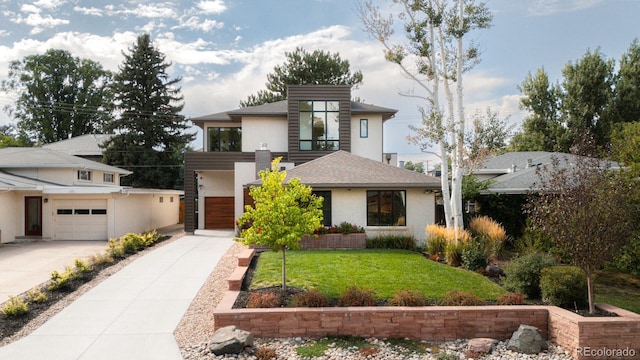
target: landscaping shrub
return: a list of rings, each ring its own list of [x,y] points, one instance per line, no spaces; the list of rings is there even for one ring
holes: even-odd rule
[[[452,241],[448,241],[445,247],[445,259],[447,264],[451,266],[457,267],[462,264],[462,253],[466,245],[459,241],[458,242]]]
[[[488,263],[487,257],[484,244],[476,241],[471,241],[473,242],[467,244],[462,248],[461,255],[461,264],[463,268],[473,271],[480,269],[485,269]]]
[[[325,234],[344,234],[363,233],[365,232],[364,228],[347,222],[346,221],[339,224],[339,225],[327,226],[321,227],[313,233],[320,235]]]
[[[375,306],[376,304],[373,295],[373,291],[371,290],[362,289],[356,286],[351,286],[339,297],[338,302],[338,306],[343,307],[366,306]]]
[[[443,226],[433,224],[427,226],[425,232],[426,232],[427,252],[431,255],[437,255],[441,259],[446,257],[446,248],[448,244],[465,243],[471,241],[471,233],[463,229],[458,229],[458,232],[454,229],[449,229]]]
[[[34,287],[27,292],[27,299],[29,302],[36,303],[43,303],[47,301],[48,299],[47,295],[40,288],[36,287]]]
[[[20,316],[26,314],[29,310],[27,304],[22,297],[14,296],[9,296],[9,300],[6,302],[1,311],[5,315],[11,317],[15,317]]]
[[[526,297],[524,294],[511,292],[511,293],[502,294],[498,296],[497,303],[500,305],[522,305],[525,303]]]
[[[518,254],[526,254],[534,252],[548,253],[552,251],[553,247],[552,238],[542,230],[535,228],[529,225],[525,228],[524,234],[513,243]]]
[[[587,280],[585,274],[580,268],[573,266],[553,266],[542,269],[540,281],[541,294],[543,299],[553,305],[568,309],[572,309],[576,308],[581,309],[585,308],[588,304]]]
[[[294,295],[292,302],[292,307],[324,307],[328,305],[328,300],[326,296],[316,290],[310,290],[305,292]]]
[[[77,277],[77,274],[73,270],[73,269],[67,266],[62,274],[56,270],[55,270],[50,273],[50,282],[48,287],[48,291],[63,290],[67,289],[71,281]]]
[[[148,247],[156,243],[161,237],[161,235],[155,229],[153,230],[144,232],[144,233],[140,235],[142,241],[143,247]]]
[[[451,290],[439,301],[440,305],[445,306],[475,306],[484,304],[484,301],[472,292],[465,292],[457,290]]]
[[[108,251],[104,251],[106,252],[101,252],[94,254],[89,257],[89,263],[97,266],[105,264],[110,264],[114,262],[115,261]]]
[[[122,244],[120,240],[118,239],[112,238],[108,240],[107,246],[107,250],[106,250],[109,255],[114,258],[121,258],[124,256],[125,252]]]
[[[254,355],[257,359],[258,360],[267,360],[276,359],[277,357],[276,352],[274,349],[270,348],[259,348],[255,351]]]
[[[607,264],[606,268],[612,268],[618,271],[640,277],[640,235],[636,235],[631,239],[630,243],[621,250],[620,254]]]
[[[367,239],[367,248],[374,249],[393,249],[412,250],[416,250],[416,245],[415,238],[412,236],[401,235],[395,234],[382,234],[375,237]]]
[[[120,241],[125,254],[133,254],[137,252],[145,247],[145,240],[141,235],[132,233],[128,233],[120,238]]]
[[[507,238],[506,232],[501,224],[498,223],[494,220],[487,216],[479,216],[474,218],[470,221],[469,228],[476,241],[483,245],[486,259],[491,260],[498,258],[502,251],[505,242]]]
[[[92,268],[87,261],[85,261],[77,257],[74,261],[74,272],[78,275],[80,275],[88,273],[92,271],[93,270]]]
[[[274,292],[255,292],[250,294],[247,303],[247,308],[272,308],[279,307],[282,305],[278,294]]]
[[[429,301],[427,297],[423,294],[417,291],[413,290],[402,290],[395,293],[391,300],[389,301],[389,305],[394,306],[425,306],[429,305]]]
[[[502,279],[504,288],[509,291],[522,293],[530,299],[539,299],[541,294],[540,289],[540,274],[542,269],[555,265],[555,260],[552,255],[542,253],[534,252],[513,259],[504,269],[505,275]]]

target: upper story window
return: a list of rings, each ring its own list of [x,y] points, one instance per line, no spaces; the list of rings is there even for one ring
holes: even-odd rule
[[[368,138],[369,131],[368,126],[368,119],[360,119],[360,137],[363,138]]]
[[[301,151],[308,150],[339,150],[340,146],[339,139],[339,101],[300,101],[299,106],[300,131],[299,138],[299,148]]]
[[[242,151],[241,138],[242,129],[239,127],[208,127],[208,147],[207,151],[227,151],[238,152]]]
[[[77,173],[77,178],[78,180],[87,181],[91,181],[92,179],[92,175],[91,171],[87,170],[78,170]]]
[[[114,174],[112,173],[104,173],[103,176],[103,182],[106,183],[114,183]]]

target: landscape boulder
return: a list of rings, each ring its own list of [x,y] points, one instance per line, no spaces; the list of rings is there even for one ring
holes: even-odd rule
[[[238,354],[244,351],[246,347],[250,347],[253,346],[253,336],[250,332],[239,329],[232,325],[217,329],[209,342],[209,350],[216,355],[231,354]]]
[[[507,344],[507,349],[521,353],[528,354],[537,354],[548,348],[546,341],[542,337],[541,330],[533,326],[525,325],[520,325],[517,331],[513,333],[512,337]]]
[[[467,351],[477,355],[481,355],[490,354],[499,342],[498,340],[490,338],[474,338],[469,341],[467,347]]]
[[[485,269],[486,274],[488,277],[497,278],[501,277],[505,275],[504,272],[499,266],[495,265],[488,265]]]

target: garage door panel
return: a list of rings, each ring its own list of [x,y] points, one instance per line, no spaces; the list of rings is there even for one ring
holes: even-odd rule
[[[108,235],[107,200],[56,200],[54,204],[54,237],[59,240],[108,240]]]
[[[234,197],[205,197],[205,229],[234,229],[235,205]]]

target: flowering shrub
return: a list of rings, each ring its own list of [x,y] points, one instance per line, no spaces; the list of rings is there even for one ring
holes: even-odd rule
[[[319,235],[328,234],[344,234],[361,233],[365,232],[364,228],[347,222],[343,222],[339,225],[335,225],[327,227],[322,227],[313,233]]]

